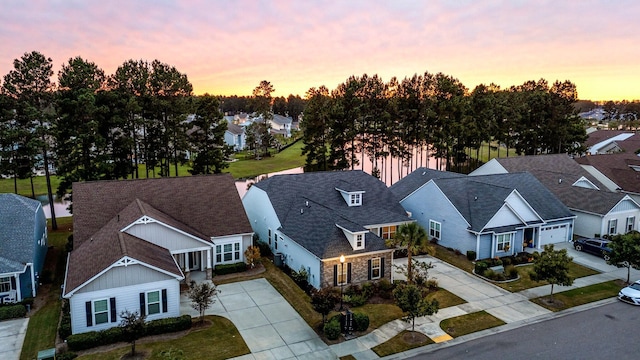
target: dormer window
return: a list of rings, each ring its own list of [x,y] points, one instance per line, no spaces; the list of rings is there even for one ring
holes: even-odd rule
[[[354,193],[350,194],[350,206],[360,206],[361,204],[361,193]]]
[[[358,206],[362,205],[364,191],[360,187],[349,184],[345,182],[341,182],[335,189],[340,192],[344,200],[349,207]]]
[[[363,238],[364,238],[363,234],[357,234],[356,237],[356,248],[362,248],[363,246]]]

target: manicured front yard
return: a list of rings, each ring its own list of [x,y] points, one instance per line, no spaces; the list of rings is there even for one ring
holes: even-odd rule
[[[506,323],[484,311],[477,312],[460,316],[443,320],[440,324],[441,329],[454,338],[468,334],[499,326],[503,325]]]
[[[516,292],[549,284],[546,282],[538,282],[531,280],[529,274],[532,270],[532,265],[525,265],[516,267],[520,276],[520,279],[512,282],[504,283],[497,283],[497,285],[504,289],[512,292]],[[574,278],[578,278],[598,274],[599,272],[594,270],[572,262],[569,265],[569,275]]]
[[[545,296],[540,298],[532,299],[531,301],[548,309],[554,312],[581,305],[617,296],[618,293],[625,285],[624,281],[620,280],[614,280],[606,282],[583,287],[557,293],[553,295],[554,301],[550,302],[550,296]]]
[[[168,340],[140,339],[136,345],[136,352],[142,352],[146,353],[145,359],[154,360],[154,359],[163,360],[174,358],[161,355],[161,352],[170,350],[175,354],[182,350],[184,356],[175,358],[180,359],[226,359],[251,353],[249,349],[232,322],[225,318],[217,316],[205,316],[206,320],[211,321],[211,325],[203,329],[190,329],[186,335]],[[118,348],[106,352],[94,353],[88,353],[76,359],[106,360],[117,360],[130,351],[130,344],[124,343],[118,343]]]
[[[387,341],[372,348],[372,349],[378,356],[382,357],[416,348],[434,343],[432,340],[423,334],[405,330]]]

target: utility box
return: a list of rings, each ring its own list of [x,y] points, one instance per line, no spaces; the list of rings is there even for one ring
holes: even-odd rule
[[[274,256],[274,263],[277,267],[282,268],[283,266],[283,254],[281,253],[275,253]]]
[[[51,348],[51,349],[42,350],[38,352],[37,359],[38,360],[55,360],[56,350],[55,348]]]

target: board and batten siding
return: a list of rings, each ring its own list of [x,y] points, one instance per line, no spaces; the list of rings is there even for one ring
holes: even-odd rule
[[[429,221],[433,220],[441,224],[441,235],[438,244],[460,250],[464,253],[468,250],[476,251],[476,236],[470,233],[466,230],[468,226],[466,221],[449,201],[439,188],[433,182],[429,182],[402,200],[401,204],[405,209],[411,213],[411,217],[417,221],[425,230],[429,235]]]
[[[190,250],[194,251],[207,246],[211,247],[204,240],[200,241],[161,224],[152,222],[145,224],[136,224],[127,229],[126,233],[137,237],[162,247],[168,249],[172,252],[177,252]]]
[[[134,265],[122,266],[117,266],[112,268],[92,281],[84,287],[80,289],[77,293],[92,292],[107,289],[111,289],[142,284],[149,282],[154,282],[167,280],[172,278],[171,276],[138,264],[132,264]]]
[[[74,334],[92,331],[98,331],[118,326],[120,322],[119,314],[123,311],[127,310],[131,312],[137,311],[140,314],[140,293],[151,291],[167,289],[167,312],[147,316],[146,320],[149,321],[171,317],[176,317],[180,315],[180,304],[179,281],[174,279],[167,280],[140,284],[118,288],[106,289],[96,291],[80,293],[75,293],[69,300],[70,306],[72,334]],[[87,326],[86,315],[86,302],[103,299],[108,299],[115,298],[117,318],[115,322],[108,322],[100,325]]]
[[[243,197],[242,202],[248,218],[253,230],[259,237],[260,241],[265,243],[269,243],[269,229],[271,229],[272,238],[277,230],[281,225],[274,208],[265,191],[255,186],[252,186]],[[274,253],[279,251],[274,250],[274,243],[272,240],[271,244],[271,248]],[[286,189],[281,190],[286,192]]]

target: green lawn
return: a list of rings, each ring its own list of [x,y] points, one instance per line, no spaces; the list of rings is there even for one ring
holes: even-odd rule
[[[398,353],[434,343],[431,339],[420,333],[414,333],[405,330],[387,341],[374,347],[372,349],[378,356],[382,357]]]
[[[440,324],[441,329],[454,338],[468,334],[499,326],[506,324],[501,320],[484,311],[477,312],[460,316],[443,320]]]
[[[495,284],[506,290],[513,292],[517,292],[531,288],[545,285],[549,282],[538,282],[531,280],[529,274],[533,269],[532,265],[525,265],[516,267],[521,278],[513,282],[501,283],[497,283]],[[594,270],[572,262],[569,265],[569,275],[576,278],[598,274],[599,272]]]
[[[550,296],[545,296],[540,298],[532,299],[531,301],[552,311],[560,311],[569,308],[613,297],[617,295],[621,288],[625,286],[623,280],[613,280],[607,282],[601,283],[557,293],[553,295],[554,301],[550,303]]]
[[[152,359],[164,360],[173,358],[161,355],[162,351],[171,351],[175,354],[182,350],[184,357],[176,357],[176,359],[226,359],[251,353],[249,349],[236,328],[230,320],[217,316],[206,316],[205,319],[211,321],[211,326],[204,329],[192,329],[184,336],[169,340],[151,342],[141,339],[136,345],[136,352],[142,352],[146,353],[145,359]],[[77,357],[77,359],[108,360],[119,360],[132,349],[128,343],[121,343],[122,347],[106,352],[92,353]]]

